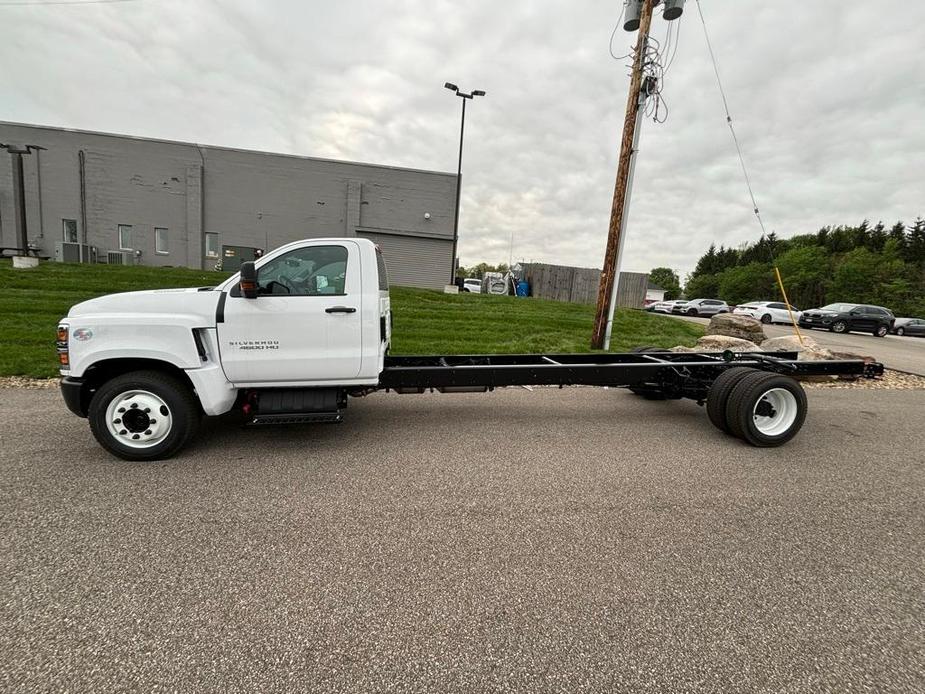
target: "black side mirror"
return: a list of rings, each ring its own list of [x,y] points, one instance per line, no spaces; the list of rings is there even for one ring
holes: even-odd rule
[[[257,273],[254,261],[248,261],[242,263],[240,267],[240,279],[239,283],[241,295],[246,298],[253,299],[257,298],[258,294]]]

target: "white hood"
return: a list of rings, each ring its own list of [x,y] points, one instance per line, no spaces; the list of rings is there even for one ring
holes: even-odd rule
[[[214,325],[216,307],[221,292],[213,289],[183,288],[181,289],[164,289],[129,292],[106,295],[85,301],[71,307],[67,317],[85,317],[101,315],[126,314],[142,314],[175,315],[186,319],[195,318],[203,325]]]

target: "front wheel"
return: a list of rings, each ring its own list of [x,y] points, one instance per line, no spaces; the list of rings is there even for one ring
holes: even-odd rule
[[[836,333],[847,333],[847,323],[844,321],[837,321],[832,324],[830,330]]]
[[[905,333],[905,331],[903,327],[900,327],[896,329],[896,334],[899,336],[903,336]]]
[[[881,337],[885,337],[888,333],[888,327],[881,325],[873,331],[874,336]]]
[[[135,371],[113,378],[98,389],[90,404],[88,416],[92,433],[103,448],[122,459],[135,461],[165,459],[177,453],[198,431],[200,412],[198,404],[189,386],[170,374],[156,371]]]
[[[698,311],[696,308],[692,308],[687,311],[688,316],[696,317],[698,315]]]

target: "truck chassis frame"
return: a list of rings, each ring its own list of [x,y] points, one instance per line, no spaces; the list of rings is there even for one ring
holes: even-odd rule
[[[509,386],[552,385],[560,386],[573,385],[624,387],[662,395],[667,398],[687,398],[703,401],[716,378],[725,370],[738,366],[795,377],[828,376],[877,377],[883,375],[884,365],[860,360],[798,361],[796,352],[761,353],[673,352],[651,349],[632,353],[473,355],[431,356],[387,356],[380,380],[380,389],[402,392],[420,392],[427,389],[436,389],[445,392],[460,392]]]

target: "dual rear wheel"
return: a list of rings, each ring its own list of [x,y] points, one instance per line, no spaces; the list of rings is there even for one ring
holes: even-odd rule
[[[732,367],[723,372],[714,382],[709,391],[707,399],[707,413],[712,423],[725,432],[758,447],[772,447],[781,445],[792,439],[799,431],[804,423],[807,411],[807,401],[805,393],[800,384],[791,377],[744,367]]]

